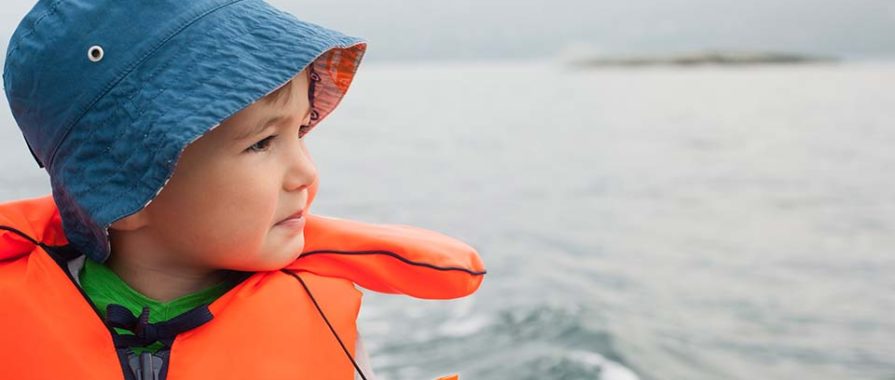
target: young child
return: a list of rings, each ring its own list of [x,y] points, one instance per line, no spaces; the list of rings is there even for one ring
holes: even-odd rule
[[[432,299],[458,298],[473,293],[486,274],[477,252],[465,243],[433,231],[404,225],[380,225],[310,214],[319,178],[303,137],[333,111],[349,88],[366,48],[366,42],[298,19],[259,0],[70,1],[42,0],[26,15],[9,42],[3,77],[5,90],[12,112],[38,165],[48,171],[53,195],[0,204],[0,342],[0,362],[5,379],[374,379],[356,327],[361,298],[355,284],[371,290]]]

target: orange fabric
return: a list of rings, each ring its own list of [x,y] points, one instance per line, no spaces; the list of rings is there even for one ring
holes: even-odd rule
[[[307,271],[322,275],[349,279],[367,289],[385,293],[399,293],[425,299],[448,299],[461,297],[473,293],[481,284],[485,270],[481,259],[473,248],[460,241],[433,231],[407,225],[392,225],[374,224],[309,214],[305,226],[305,244],[302,256],[286,268]]]
[[[43,242],[48,245],[61,245],[66,244],[67,240],[62,232],[60,215],[55,204],[50,196],[32,198],[13,201],[0,204],[0,226],[11,226],[23,231],[36,240]],[[0,261],[27,255],[34,249],[34,244],[16,234],[0,229]],[[58,228],[53,228],[49,226],[58,226]]]
[[[170,380],[209,378],[222,379],[265,378],[353,379],[354,367],[325,323],[301,283],[287,273],[276,271],[255,273],[208,306],[215,317],[210,322],[179,335],[172,345],[168,374]],[[438,299],[461,297],[474,292],[481,283],[484,270],[477,254],[472,248],[450,237],[410,226],[370,224],[309,214],[305,232],[306,246],[301,257],[286,268],[303,280],[351,355],[355,353],[356,323],[362,296],[353,283],[378,291]],[[66,273],[44,250],[16,233],[0,229],[0,342],[16,342],[0,345],[0,362],[5,377],[18,379],[39,378],[75,378],[120,379],[124,377],[109,330]],[[46,245],[57,246],[67,244],[57,209],[51,196],[0,203],[0,226],[12,227]]]
[[[293,379],[298,377],[312,379],[353,379],[354,367],[302,288],[295,279],[281,272],[271,272],[253,276],[211,304],[210,309],[215,316],[213,320],[193,330],[180,334],[172,347],[168,380],[212,379]],[[304,272],[302,278],[354,358],[356,334],[355,321],[361,304],[361,295],[349,281],[318,276]]]
[[[110,333],[98,316],[55,262],[39,248],[34,254],[23,256],[0,265],[0,341],[0,361],[4,378],[15,379],[63,379],[68,378],[121,379],[123,375]]]
[[[328,54],[324,63],[325,71],[330,77],[332,81],[343,93],[347,91],[350,84],[355,74],[354,67],[358,59],[358,55],[363,54],[363,50],[350,48],[348,49],[341,49],[333,50]]]

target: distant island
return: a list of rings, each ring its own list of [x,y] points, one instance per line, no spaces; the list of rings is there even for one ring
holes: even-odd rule
[[[758,52],[710,51],[666,55],[644,56],[609,57],[580,58],[570,61],[571,65],[578,67],[635,66],[669,65],[676,66],[711,65],[754,65],[777,64],[827,63],[840,62],[840,58],[798,54],[792,53]]]

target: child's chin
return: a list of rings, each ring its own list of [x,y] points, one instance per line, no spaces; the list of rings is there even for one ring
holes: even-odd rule
[[[301,254],[301,249],[286,251],[282,253],[277,252],[277,256],[273,257],[267,257],[248,264],[251,269],[242,269],[245,271],[277,271],[287,266],[296,260]]]
[[[269,241],[266,246],[275,248],[262,249],[250,255],[241,255],[239,262],[234,262],[232,267],[227,269],[247,272],[276,271],[281,269],[287,266],[296,260],[301,254],[304,247],[304,238],[302,233],[285,241],[280,241],[276,243]]]

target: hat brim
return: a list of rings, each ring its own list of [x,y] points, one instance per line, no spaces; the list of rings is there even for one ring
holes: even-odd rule
[[[99,99],[74,127],[56,152],[56,159],[50,169],[54,196],[61,213],[66,236],[73,245],[97,261],[104,262],[110,254],[108,227],[114,221],[134,213],[148,205],[162,189],[173,173],[177,161],[185,147],[232,115],[280,87],[310,65],[320,78],[315,84],[313,108],[318,114],[311,126],[315,126],[334,110],[349,88],[366,49],[364,40],[300,20],[259,0],[244,0],[219,9],[202,17],[167,41]]]

